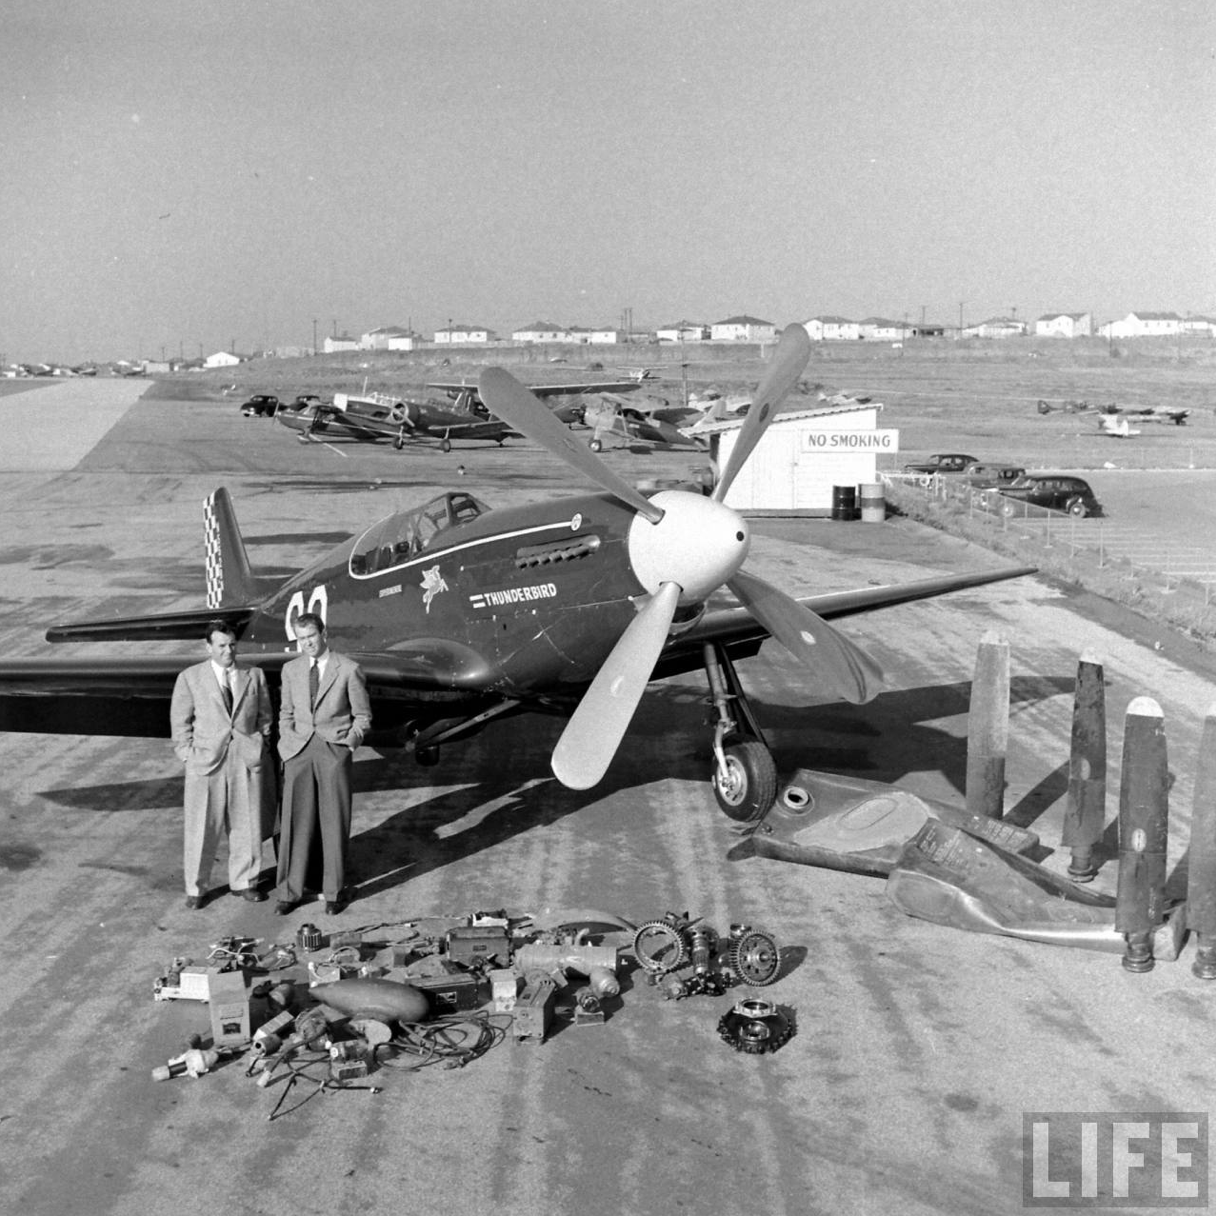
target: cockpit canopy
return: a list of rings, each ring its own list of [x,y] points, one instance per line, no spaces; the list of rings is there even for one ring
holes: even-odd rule
[[[469,522],[492,508],[467,492],[448,492],[409,512],[390,516],[376,524],[361,536],[352,551],[348,565],[353,576],[368,576],[405,563],[423,551],[440,534],[458,525]]]

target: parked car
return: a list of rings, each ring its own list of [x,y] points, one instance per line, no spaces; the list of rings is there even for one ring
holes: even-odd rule
[[[1015,481],[1027,472],[1023,466],[1012,464],[976,462],[967,466],[963,471],[963,478],[972,488],[983,490],[1003,487]]]
[[[1103,511],[1089,484],[1081,478],[1066,473],[1027,473],[1006,486],[998,487],[998,492],[1008,500],[1002,504],[1002,513],[1008,516],[1018,512],[1018,501],[1040,507],[1063,511],[1078,517],[1100,515]]]
[[[960,473],[969,465],[979,461],[972,455],[956,453],[932,454],[923,461],[907,463],[903,468],[904,473],[934,474]]]
[[[294,412],[298,412],[322,404],[322,399],[319,395],[310,393],[299,394],[289,405],[284,403],[280,408]]]
[[[279,399],[275,395],[265,394],[256,394],[240,406],[240,413],[246,417],[273,417],[280,407]]]

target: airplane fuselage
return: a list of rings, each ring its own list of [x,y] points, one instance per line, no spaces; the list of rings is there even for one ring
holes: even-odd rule
[[[293,620],[306,610],[320,612],[339,647],[366,653],[439,640],[464,654],[470,682],[508,696],[525,696],[542,686],[582,685],[591,679],[636,611],[634,601],[648,593],[631,566],[628,539],[637,514],[604,495],[588,495],[544,504],[486,512],[440,531],[419,549],[412,535],[417,517],[413,512],[389,516],[340,546],[288,582],[263,604],[241,638],[243,649],[294,650]]]

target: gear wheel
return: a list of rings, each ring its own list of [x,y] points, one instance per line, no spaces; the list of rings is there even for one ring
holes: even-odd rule
[[[640,966],[652,976],[660,976],[678,969],[688,961],[688,945],[684,934],[680,928],[667,919],[643,923],[636,931],[633,943],[633,950]]]
[[[742,1001],[720,1019],[718,1029],[719,1036],[741,1053],[762,1054],[776,1051],[793,1036],[795,1030],[792,1012],[788,1012],[767,1001],[751,998]]]
[[[732,940],[728,952],[728,962],[731,969],[743,984],[753,987],[762,987],[772,984],[778,978],[781,968],[780,951],[774,938],[762,930],[747,928]]]

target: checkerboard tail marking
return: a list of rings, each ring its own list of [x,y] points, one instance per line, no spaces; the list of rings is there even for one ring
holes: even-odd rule
[[[222,486],[204,499],[204,547],[207,599],[207,607],[213,609],[245,605],[259,599],[257,583],[251,569],[229,494]]]

